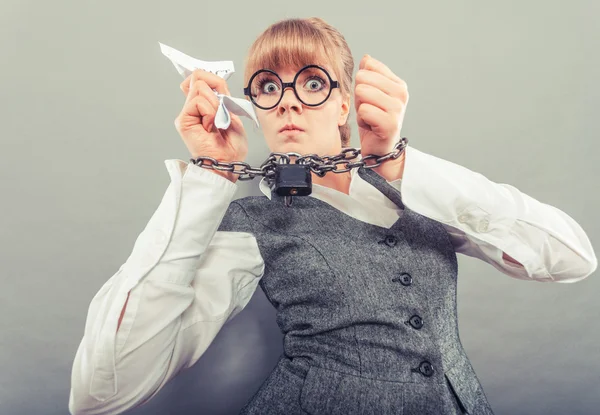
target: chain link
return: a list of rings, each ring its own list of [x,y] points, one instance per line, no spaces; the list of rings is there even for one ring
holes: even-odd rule
[[[396,144],[393,151],[385,155],[381,156],[371,154],[362,158],[360,161],[354,162],[348,161],[356,158],[362,151],[358,148],[343,148],[341,153],[335,156],[326,156],[320,157],[316,154],[301,155],[294,152],[285,153],[273,152],[269,156],[261,165],[258,169],[252,167],[247,163],[238,161],[234,161],[230,163],[225,162],[221,162],[211,157],[205,156],[200,156],[195,159],[191,157],[190,162],[203,168],[225,171],[240,175],[239,180],[251,180],[258,176],[263,176],[269,181],[274,180],[275,170],[275,166],[283,160],[286,164],[290,164],[290,156],[297,157],[296,164],[308,164],[312,172],[322,177],[328,172],[341,173],[349,171],[354,168],[364,167],[366,169],[371,169],[379,166],[385,161],[389,159],[397,159],[403,153],[405,148],[408,143],[408,138],[404,137]],[[366,165],[365,161],[371,160],[375,158],[375,163],[370,165]],[[337,166],[342,163],[346,164],[345,168],[337,169]],[[236,165],[242,166],[241,170],[235,170]],[[204,164],[205,161],[209,161],[213,164]],[[280,157],[278,162],[277,156]]]

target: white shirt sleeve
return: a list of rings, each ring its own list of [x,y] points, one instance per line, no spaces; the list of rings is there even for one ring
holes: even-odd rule
[[[403,178],[389,183],[402,193],[402,202],[410,209],[443,224],[450,236],[456,252],[483,260],[505,274],[518,279],[551,282],[571,283],[584,279],[597,269],[597,259],[589,239],[579,224],[571,217],[555,207],[538,201],[508,184],[494,183],[481,174],[459,165],[422,152],[407,145]],[[503,252],[517,260],[522,266],[503,260]]]
[[[171,182],[158,208],[136,241],[131,255],[115,274],[102,286],[90,303],[83,338],[78,348],[72,368],[69,410],[71,414],[117,414],[142,404],[154,397],[165,384],[182,370],[192,366],[206,350],[224,324],[240,312],[250,300],[264,271],[264,263],[253,235],[247,232],[217,232],[237,188],[234,183],[204,168],[178,160],[165,160]],[[117,323],[126,299],[127,305],[118,333]]]

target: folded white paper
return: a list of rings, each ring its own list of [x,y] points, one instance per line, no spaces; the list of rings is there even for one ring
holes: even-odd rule
[[[173,48],[159,42],[162,54],[169,58],[177,70],[184,79],[188,77],[195,69],[202,69],[215,74],[226,80],[235,72],[233,61],[203,61],[189,56]],[[246,116],[253,120],[259,127],[259,123],[253,106],[251,102],[245,99],[231,97],[227,95],[221,94],[215,91],[215,93],[219,99],[219,107],[215,116],[214,125],[218,128],[223,129],[227,129],[231,122],[229,111],[239,116]]]

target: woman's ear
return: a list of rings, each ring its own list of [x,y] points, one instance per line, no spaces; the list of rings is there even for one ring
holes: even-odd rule
[[[344,125],[347,121],[349,114],[351,106],[350,105],[350,96],[348,95],[342,102],[341,110],[339,119],[338,120],[338,125],[340,126]]]

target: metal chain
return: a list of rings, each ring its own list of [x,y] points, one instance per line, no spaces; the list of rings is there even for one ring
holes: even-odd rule
[[[358,148],[343,148],[341,153],[335,156],[326,156],[320,157],[316,154],[301,155],[294,152],[285,153],[273,152],[269,156],[258,169],[253,168],[247,163],[238,161],[234,161],[230,163],[225,162],[221,162],[211,157],[205,156],[200,156],[195,159],[191,157],[190,162],[203,168],[225,171],[240,175],[239,180],[251,180],[258,176],[263,176],[269,181],[274,180],[275,170],[275,166],[281,163],[282,160],[289,164],[291,156],[297,157],[296,164],[308,164],[312,172],[322,177],[328,172],[341,173],[349,171],[354,168],[364,167],[366,169],[371,169],[379,166],[385,161],[389,159],[397,159],[403,153],[405,148],[408,143],[408,138],[404,137],[396,144],[393,151],[385,155],[381,156],[371,154],[362,158],[362,160],[355,162],[348,161],[356,158],[362,151]],[[371,165],[366,165],[365,160],[375,159],[375,163]],[[337,165],[343,163],[347,164],[345,168],[337,169]],[[241,170],[235,171],[236,164],[242,166]],[[204,161],[209,161],[213,164],[204,164]],[[277,161],[276,156],[280,157],[279,162]],[[351,156],[347,156],[351,152]]]

